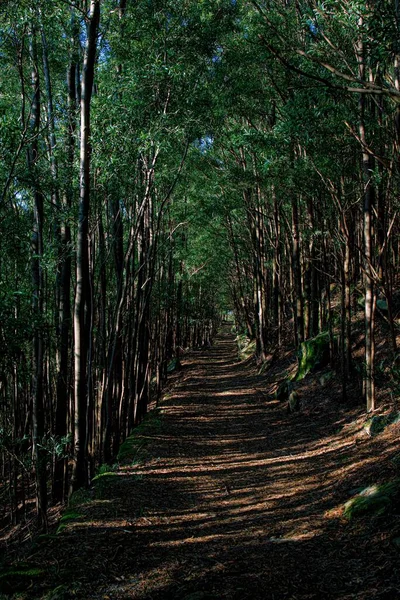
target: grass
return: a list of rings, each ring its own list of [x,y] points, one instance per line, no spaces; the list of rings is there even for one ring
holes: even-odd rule
[[[70,507],[69,507],[61,518],[56,533],[57,535],[63,532],[67,527],[71,523],[82,520],[84,517],[83,515]]]
[[[157,408],[147,414],[141,424],[136,427],[133,432],[124,442],[121,446],[117,457],[119,463],[134,463],[141,462],[146,457],[147,453],[146,447],[150,441],[146,437],[160,430],[162,426],[161,410]]]
[[[0,571],[0,594],[13,594],[21,590],[25,589],[32,583],[45,575],[45,570],[33,566],[28,563],[19,563],[12,567]]]

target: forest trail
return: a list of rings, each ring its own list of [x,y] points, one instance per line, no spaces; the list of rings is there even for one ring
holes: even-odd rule
[[[398,552],[384,537],[372,543],[366,531],[342,521],[333,511],[346,497],[342,483],[343,469],[358,462],[360,449],[351,436],[339,433],[346,425],[342,414],[340,423],[323,418],[287,415],[285,406],[260,391],[261,377],[249,374],[249,365],[237,362],[237,350],[232,335],[224,328],[213,347],[203,352],[193,352],[185,362],[181,378],[161,406],[162,418],[150,418],[137,446],[138,462],[129,460],[115,472],[97,479],[95,496],[78,507],[63,531],[39,547],[35,560],[46,565],[53,586],[60,585],[58,594],[44,598],[140,599],[145,600],[268,599],[285,600],[328,598],[355,599],[400,597],[396,585]],[[345,487],[352,486],[352,472],[349,468]]]

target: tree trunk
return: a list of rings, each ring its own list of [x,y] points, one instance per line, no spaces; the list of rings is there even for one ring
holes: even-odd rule
[[[80,191],[79,214],[76,259],[76,287],[74,313],[74,350],[75,354],[74,365],[74,444],[73,467],[71,491],[88,483],[88,476],[86,428],[88,393],[88,359],[90,324],[91,320],[90,311],[90,290],[88,284],[90,275],[88,246],[90,195],[90,157],[91,153],[90,138],[90,108],[95,68],[97,34],[100,17],[100,0],[91,0],[87,31],[87,41],[84,56],[81,86],[80,170]]]
[[[372,226],[375,194],[375,190],[371,178],[373,170],[373,162],[367,150],[367,141],[365,120],[366,106],[366,98],[364,94],[360,94],[359,105],[359,134],[362,147],[362,173],[364,192],[364,204],[363,208],[364,214],[364,261],[365,283],[365,371],[364,384],[367,412],[372,412],[375,408],[374,361],[375,348],[374,339],[374,324],[375,310],[373,268],[373,239]],[[357,49],[357,56],[360,81],[365,81],[366,77],[365,70],[365,51],[363,42],[360,36]],[[362,26],[362,18],[360,18],[360,29]]]
[[[304,318],[301,273],[300,246],[299,221],[298,199],[296,195],[295,195],[292,202],[292,266],[295,296],[294,301],[295,344],[298,346],[304,341]]]
[[[71,273],[72,269],[71,262],[71,231],[68,219],[62,219],[60,227],[60,253],[61,265],[58,277],[59,297],[58,316],[58,331],[59,335],[58,356],[57,392],[54,433],[57,439],[65,438],[67,431],[67,419],[69,395],[69,353],[71,318]],[[64,214],[68,214],[71,208],[73,197],[72,184],[75,149],[76,111],[77,106],[75,77],[77,68],[76,39],[77,34],[74,17],[72,14],[71,23],[72,32],[71,37],[71,59],[67,75],[68,101],[68,124],[66,144],[67,152],[67,164],[66,185],[62,197],[62,206]],[[52,493],[54,501],[62,501],[67,493],[66,479],[67,475],[67,459],[63,456],[55,458]]]
[[[32,101],[30,129],[33,140],[28,150],[28,166],[32,180],[34,199],[34,210],[32,240],[32,272],[33,294],[32,307],[33,311],[34,331],[32,365],[32,449],[36,478],[36,503],[39,525],[45,530],[47,526],[47,505],[46,452],[43,446],[44,436],[44,408],[43,397],[44,393],[43,378],[44,349],[43,326],[40,322],[43,316],[44,286],[42,265],[43,249],[43,196],[39,188],[36,170],[39,150],[38,135],[40,124],[40,86],[36,46],[36,34],[34,30],[31,35],[30,48],[32,63]]]

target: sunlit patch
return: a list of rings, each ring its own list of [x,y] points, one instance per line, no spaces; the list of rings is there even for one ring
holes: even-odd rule
[[[93,562],[104,560],[95,545],[111,547],[107,568],[115,574],[100,597],[141,599],[170,597],[189,598],[205,585],[216,586],[216,597],[239,597],[238,580],[243,586],[243,596],[250,597],[250,591],[244,587],[253,575],[258,583],[287,573],[294,578],[293,596],[306,596],[303,583],[314,569],[319,569],[320,579],[339,577],[343,566],[343,580],[356,564],[357,576],[364,570],[357,543],[368,544],[386,560],[388,555],[380,539],[357,536],[355,529],[349,536],[341,530],[342,502],[349,488],[371,483],[369,476],[379,470],[379,464],[398,453],[397,440],[388,441],[386,446],[362,433],[364,417],[339,410],[316,417],[302,413],[287,416],[285,405],[258,394],[259,380],[250,377],[244,367],[228,360],[212,364],[213,359],[201,357],[201,368],[184,379],[165,402],[164,426],[161,430],[142,437],[146,442],[146,459],[118,469],[125,477],[108,477],[115,493],[113,502],[95,500],[84,507],[84,519],[69,525],[72,530],[71,542],[89,536],[89,543],[81,545],[93,549]]]

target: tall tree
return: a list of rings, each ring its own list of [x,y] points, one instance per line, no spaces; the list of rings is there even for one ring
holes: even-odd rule
[[[81,84],[80,119],[80,179],[79,212],[76,258],[76,286],[74,310],[74,459],[72,478],[72,489],[88,484],[88,449],[87,428],[89,391],[88,390],[88,369],[91,361],[90,346],[92,309],[91,300],[88,239],[89,233],[89,215],[91,195],[91,141],[90,136],[91,106],[97,50],[97,39],[100,20],[100,0],[91,0],[86,24],[87,38],[84,53]]]

